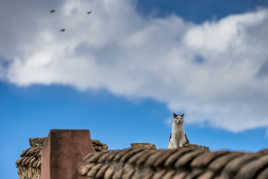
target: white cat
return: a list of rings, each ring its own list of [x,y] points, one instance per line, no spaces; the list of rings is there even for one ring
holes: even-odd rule
[[[180,147],[181,147],[185,144],[189,144],[189,142],[184,130],[184,114],[178,115],[175,113],[173,113],[172,131],[169,140],[168,149],[174,149]]]

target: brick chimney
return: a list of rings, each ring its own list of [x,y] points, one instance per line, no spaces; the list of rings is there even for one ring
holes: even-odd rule
[[[81,176],[78,172],[78,168],[83,157],[84,156],[91,151],[93,152],[95,151],[91,144],[90,134],[89,130],[50,130],[47,142],[44,147],[42,151],[41,163],[41,175],[40,179],[86,179],[86,176]]]

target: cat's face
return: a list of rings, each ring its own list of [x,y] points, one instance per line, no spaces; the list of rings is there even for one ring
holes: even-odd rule
[[[175,124],[180,125],[182,125],[184,122],[184,114],[178,115],[175,113],[173,113],[173,119],[175,123]]]

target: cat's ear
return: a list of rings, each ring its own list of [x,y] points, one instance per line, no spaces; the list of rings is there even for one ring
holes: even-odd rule
[[[177,116],[177,114],[173,112],[173,117],[176,118]]]
[[[182,113],[181,116],[184,117],[184,113]]]

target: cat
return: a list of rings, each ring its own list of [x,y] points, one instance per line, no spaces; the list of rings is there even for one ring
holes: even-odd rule
[[[189,141],[185,133],[184,128],[184,114],[179,115],[175,113],[173,113],[172,131],[171,132],[168,145],[168,149],[174,149],[179,147],[183,147],[183,145],[188,144],[189,144]]]

